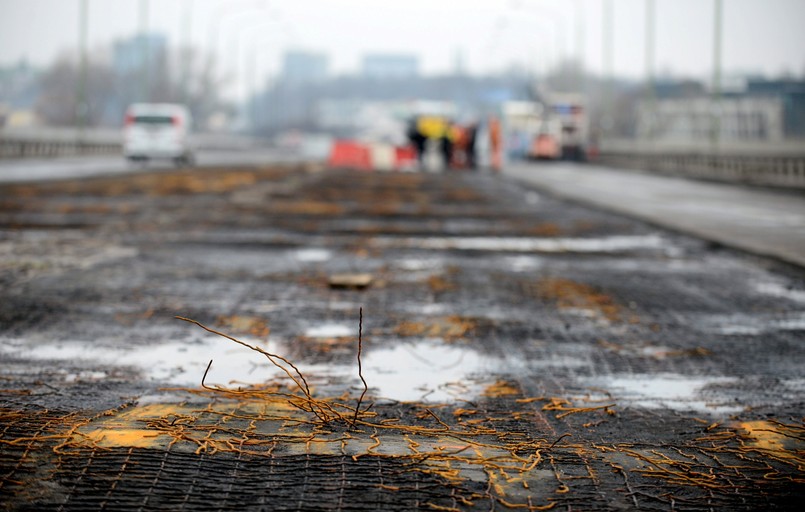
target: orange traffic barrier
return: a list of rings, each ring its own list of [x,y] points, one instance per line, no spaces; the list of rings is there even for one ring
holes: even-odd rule
[[[416,149],[412,146],[395,147],[395,170],[411,170],[416,168],[418,164]]]
[[[546,134],[540,134],[535,139],[532,145],[532,154],[535,158],[544,159],[558,159],[561,155],[561,150],[555,138]]]
[[[348,140],[336,140],[332,146],[328,160],[328,166],[339,168],[349,168],[363,170],[369,170],[373,169],[370,148],[366,145]]]

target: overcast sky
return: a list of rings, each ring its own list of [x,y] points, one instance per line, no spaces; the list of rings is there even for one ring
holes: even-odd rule
[[[333,72],[357,71],[361,55],[370,52],[393,52],[418,54],[424,74],[453,70],[459,55],[467,71],[478,73],[501,70],[514,64],[539,71],[556,58],[582,55],[585,65],[596,72],[603,68],[602,19],[604,0],[113,0],[89,0],[89,48],[97,50],[117,39],[132,36],[141,29],[141,6],[147,5],[147,29],[165,33],[171,45],[182,41],[188,29],[193,44],[208,50],[213,46],[230,61],[237,47],[242,60],[258,49],[260,70],[275,72],[284,48],[297,48],[329,53]],[[805,0],[723,0],[723,62],[726,72],[752,72],[775,76],[787,71],[800,76],[805,72]],[[36,65],[47,65],[60,53],[77,47],[80,0],[0,0],[0,66],[25,58]],[[699,78],[710,78],[713,60],[714,0],[656,0],[655,70]],[[613,69],[617,75],[639,77],[645,75],[645,18],[647,0],[612,0],[614,15]],[[214,33],[220,33],[220,43],[212,44]]]

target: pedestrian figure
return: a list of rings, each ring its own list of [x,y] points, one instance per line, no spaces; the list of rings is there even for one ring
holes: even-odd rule
[[[500,121],[493,116],[490,116],[489,121],[489,132],[491,151],[491,161],[492,169],[500,173],[502,166],[502,137]]]
[[[475,150],[478,127],[477,123],[471,123],[466,130],[466,157],[467,167],[470,169],[476,169],[476,155]]]
[[[409,140],[414,147],[420,168],[422,168],[427,137],[420,130],[418,119],[415,117],[409,122],[407,134]]]
[[[452,122],[444,121],[443,130],[440,139],[440,146],[442,151],[445,168],[446,169],[452,168],[455,137],[453,130]]]

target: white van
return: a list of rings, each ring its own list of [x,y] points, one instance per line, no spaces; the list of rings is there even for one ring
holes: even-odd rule
[[[191,165],[194,159],[193,150],[189,139],[191,119],[188,109],[184,105],[163,103],[140,103],[131,105],[126,111],[123,135],[124,142],[123,147],[124,156],[131,161],[145,162],[151,159],[171,159],[178,165]]]

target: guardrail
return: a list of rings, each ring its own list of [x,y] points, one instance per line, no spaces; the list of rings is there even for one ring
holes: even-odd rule
[[[782,141],[774,143],[730,143],[715,145],[706,142],[699,144],[655,144],[633,141],[608,141],[602,144],[597,160],[601,164],[696,178],[768,186],[805,188],[805,141]]]
[[[82,155],[102,155],[120,154],[122,150],[122,137],[121,130],[107,129],[89,129],[81,131],[73,128],[19,128],[13,129],[5,128],[0,130],[0,158],[43,158]],[[192,144],[198,149],[229,150],[240,150],[269,145],[266,140],[237,134],[199,133],[191,135]]]
[[[61,156],[115,154],[121,153],[122,147],[120,143],[101,143],[81,140],[73,141],[60,141],[30,140],[10,138],[0,138],[0,158],[15,158],[38,157],[44,158]]]
[[[122,151],[122,143],[120,130],[96,129],[79,130],[72,128],[30,127],[32,128],[4,128],[0,130],[0,158],[21,158],[38,157],[42,158],[62,156],[85,155],[118,154]]]

